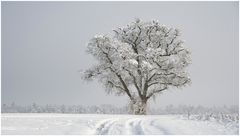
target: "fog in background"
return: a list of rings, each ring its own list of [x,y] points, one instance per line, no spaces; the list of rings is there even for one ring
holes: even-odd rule
[[[50,104],[81,105],[89,105],[112,104],[116,106],[123,106],[127,104],[127,96],[120,97],[106,94],[102,85],[96,81],[87,83],[81,79],[79,70],[89,68],[96,62],[93,57],[85,52],[87,42],[96,34],[110,34],[114,28],[124,26],[132,21],[137,17],[145,21],[149,21],[156,18],[160,23],[170,27],[176,27],[182,30],[182,38],[186,41],[185,45],[192,51],[192,63],[189,69],[192,81],[192,85],[181,89],[172,89],[161,94],[157,98],[155,104],[152,100],[149,105],[158,107],[171,104],[176,105],[182,104],[191,105],[215,106],[230,105],[237,105],[239,97],[238,86],[238,5],[237,2],[2,2],[2,41],[1,45],[2,73],[2,103],[10,104],[12,102],[21,105],[29,105],[34,102],[41,105]]]

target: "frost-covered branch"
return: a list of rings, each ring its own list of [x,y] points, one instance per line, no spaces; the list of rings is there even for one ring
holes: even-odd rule
[[[164,88],[157,90],[155,90],[148,95],[147,98],[148,99],[152,97],[155,93],[158,93],[163,91],[167,89],[167,86],[164,87]]]

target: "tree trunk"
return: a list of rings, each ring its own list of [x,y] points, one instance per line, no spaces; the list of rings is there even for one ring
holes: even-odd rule
[[[135,99],[130,101],[129,110],[131,114],[140,115],[146,115],[147,113],[147,100],[137,100]]]

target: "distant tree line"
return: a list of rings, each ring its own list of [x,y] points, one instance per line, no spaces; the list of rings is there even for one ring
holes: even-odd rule
[[[182,105],[177,106],[169,105],[163,108],[151,109],[152,114],[186,114],[190,115],[191,114],[207,114],[205,113],[220,114],[222,113],[227,114],[238,114],[239,110],[239,106],[238,105],[226,106],[218,106],[208,107],[200,106]]]
[[[97,106],[92,106],[74,105],[68,106],[70,105],[53,105],[49,104],[42,106],[44,105],[39,105],[35,103],[31,105],[26,106],[22,106],[16,105],[14,102],[9,105],[5,104],[2,104],[1,108],[1,112],[4,113],[70,113],[75,114],[73,113],[84,114],[128,114],[129,112],[128,106],[118,107],[112,105],[106,104],[101,105]],[[210,114],[208,115],[215,114],[237,114],[239,113],[239,109],[238,105],[232,106],[211,107],[195,106],[181,105],[177,106],[169,105],[162,108],[156,108],[156,107],[148,109],[149,114],[157,114],[155,115],[164,114],[183,114],[188,116],[196,114]]]
[[[79,113],[98,114],[123,114],[127,113],[127,107],[123,107],[119,108],[112,105],[102,104],[104,105],[96,106],[91,106],[73,105],[70,106],[66,105],[56,105],[48,104],[43,106],[38,104],[34,103],[31,105],[25,106],[21,106],[17,105],[14,103],[13,103],[9,105],[5,104],[2,104],[1,112],[4,113]]]

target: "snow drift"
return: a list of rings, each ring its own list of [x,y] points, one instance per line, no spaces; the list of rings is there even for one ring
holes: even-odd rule
[[[17,135],[24,134],[50,134],[48,135],[57,134],[99,134],[103,135],[108,134],[135,134],[133,135],[150,134],[189,134],[193,135],[198,134],[208,134],[206,135],[219,134],[221,135],[226,134],[238,134],[238,122],[233,122],[229,124],[219,123],[213,120],[201,120],[187,119],[178,115],[150,115],[146,116],[136,115],[108,115],[86,114],[45,114],[33,113],[29,114],[25,113],[22,114],[18,113],[13,113],[11,114],[2,114],[2,134],[13,134]]]

